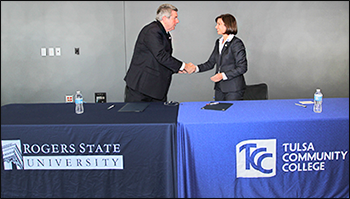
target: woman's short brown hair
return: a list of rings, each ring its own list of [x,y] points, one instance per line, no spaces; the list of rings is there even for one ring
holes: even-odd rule
[[[225,34],[232,34],[236,35],[238,31],[237,25],[237,21],[236,21],[235,17],[230,14],[223,14],[221,15],[217,17],[216,17],[215,21],[216,23],[219,18],[221,18],[222,19],[226,28],[226,30]]]

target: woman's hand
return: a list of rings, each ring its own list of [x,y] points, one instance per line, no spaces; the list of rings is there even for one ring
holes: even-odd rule
[[[218,82],[222,80],[223,79],[223,75],[220,73],[218,73],[216,74],[210,78],[213,82]]]

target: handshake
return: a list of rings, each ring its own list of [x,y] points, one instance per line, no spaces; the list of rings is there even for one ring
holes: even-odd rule
[[[183,74],[188,73],[186,74],[191,74],[195,72],[196,72],[197,68],[197,66],[190,62],[189,63],[185,63],[185,66],[183,70],[179,70],[178,72],[179,74]],[[226,75],[223,73],[218,73],[216,74],[209,79],[214,82],[218,82],[224,79],[224,74],[226,79],[227,79]]]
[[[186,73],[190,74],[195,72],[196,70],[196,65],[194,65],[194,64],[190,62],[191,63],[185,63],[185,67],[184,69],[179,71],[178,73],[182,74]]]

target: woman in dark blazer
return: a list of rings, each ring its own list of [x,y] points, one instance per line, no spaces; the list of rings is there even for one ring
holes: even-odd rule
[[[210,78],[215,84],[214,88],[215,92],[215,101],[242,100],[245,91],[246,85],[245,79],[243,75],[248,71],[248,65],[246,55],[245,47],[243,42],[240,38],[236,37],[237,31],[237,22],[234,16],[230,14],[223,14],[215,18],[217,25],[214,27],[217,29],[217,33],[223,36],[216,40],[214,49],[207,62],[198,65],[196,72],[202,72],[207,71],[213,69],[216,63],[216,70],[215,75]]]

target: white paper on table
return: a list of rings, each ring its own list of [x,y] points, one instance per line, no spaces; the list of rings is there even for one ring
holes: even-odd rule
[[[313,104],[315,102],[311,101],[299,101],[300,104]]]

